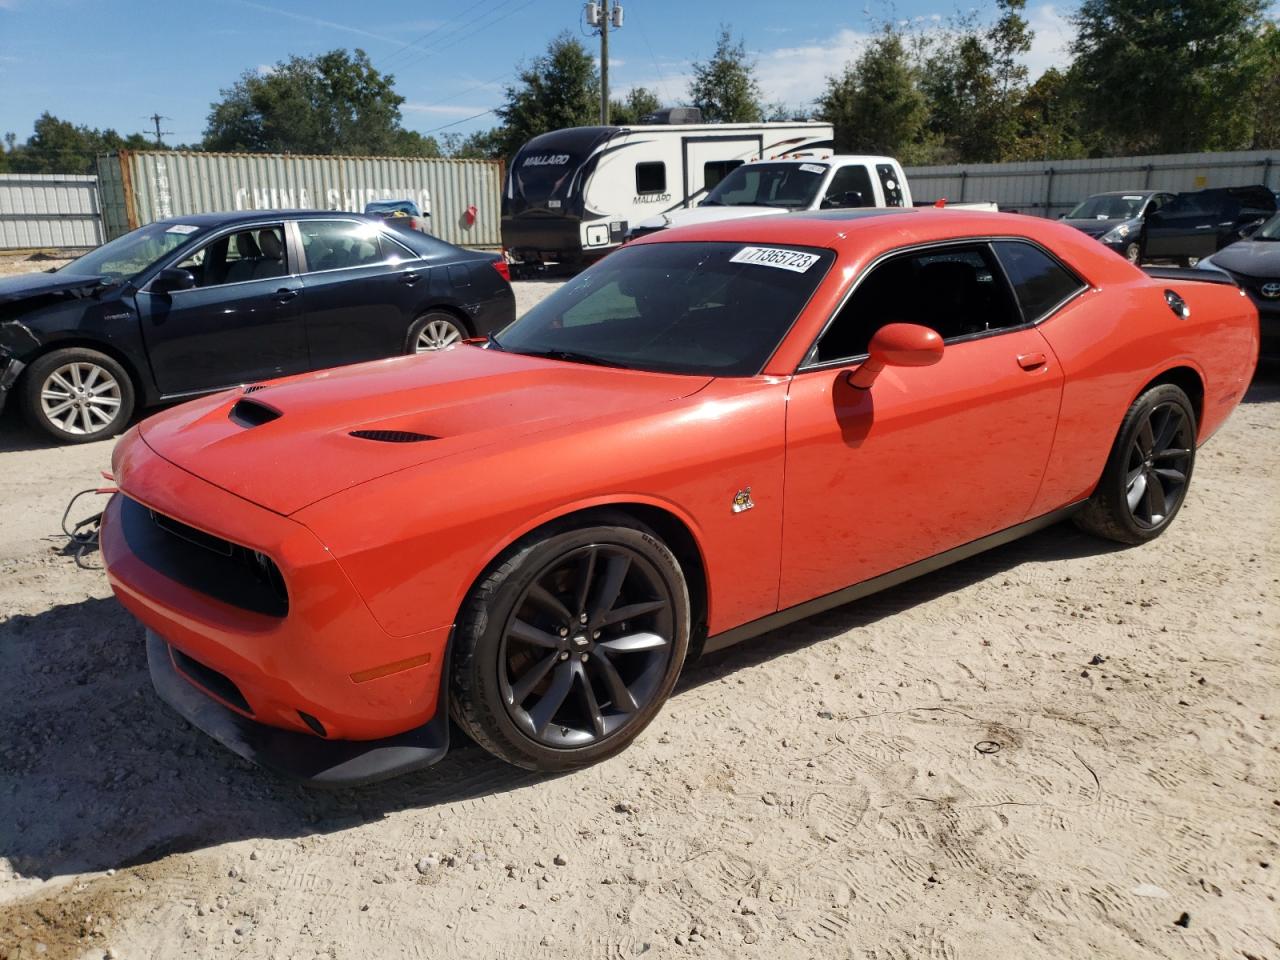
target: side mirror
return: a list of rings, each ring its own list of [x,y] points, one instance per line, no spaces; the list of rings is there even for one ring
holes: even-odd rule
[[[1266,222],[1265,219],[1260,218],[1246,224],[1239,230],[1240,237],[1247,238],[1251,236]]]
[[[192,271],[172,267],[163,269],[152,281],[150,288],[153,292],[162,294],[191,289],[196,286],[196,280]]]
[[[869,357],[857,369],[847,374],[848,384],[857,389],[869,389],[885,366],[920,367],[934,364],[942,359],[944,347],[941,336],[934,330],[921,325],[905,323],[894,323],[883,326],[873,335],[869,347]]]

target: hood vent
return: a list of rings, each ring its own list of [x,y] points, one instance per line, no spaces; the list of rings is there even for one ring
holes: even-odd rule
[[[392,430],[354,430],[349,435],[356,438],[389,443],[411,443],[435,440],[439,437],[410,431]]]
[[[241,399],[234,404],[229,413],[230,419],[239,425],[248,428],[256,427],[275,420],[282,416],[281,412],[261,402],[247,399]]]
[[[242,390],[243,394],[250,394],[266,388],[266,384],[252,384],[247,386],[244,386]]]

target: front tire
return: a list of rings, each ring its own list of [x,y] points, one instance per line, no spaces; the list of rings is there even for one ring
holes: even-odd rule
[[[651,722],[673,689],[687,653],[690,628],[690,601],[683,573],[674,555],[654,533],[624,515],[607,514],[588,525],[555,527],[513,547],[467,597],[453,641],[451,710],[458,725],[485,750],[515,766],[547,773],[588,766],[620,752]]]
[[[1197,430],[1195,411],[1185,392],[1176,385],[1164,384],[1149,389],[1136,400],[1125,416],[1098,487],[1075,518],[1078,526],[1101,537],[1128,544],[1146,543],[1160,535],[1172,522],[1184,502],[1194,468]]]
[[[25,371],[19,396],[25,417],[32,426],[62,444],[88,443],[115,435],[127,426],[135,405],[135,393],[131,379],[119,363],[105,354],[86,348],[64,348],[51,351],[37,358]]]
[[[1139,243],[1135,242],[1130,242],[1125,249],[1125,255],[1128,260],[1135,265],[1139,264],[1141,257],[1141,249]]]

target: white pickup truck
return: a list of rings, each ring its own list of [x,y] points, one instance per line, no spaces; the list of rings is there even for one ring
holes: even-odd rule
[[[744,163],[727,173],[697,206],[670,211],[635,224],[628,235],[633,238],[671,227],[803,210],[872,207],[911,207],[912,199],[902,167],[891,157],[834,155],[829,157],[763,160]]]
[[[632,239],[671,227],[706,223],[739,218],[808,210],[890,207],[912,207],[913,201],[904,173],[898,162],[891,157],[835,155],[819,158],[798,158],[752,161],[736,167],[721,179],[697,206],[669,211],[635,224],[627,235]],[[955,205],[995,209],[995,204]]]

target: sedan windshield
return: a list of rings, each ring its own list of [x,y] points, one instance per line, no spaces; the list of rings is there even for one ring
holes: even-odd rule
[[[202,235],[208,228],[168,222],[147,225],[115,239],[62,267],[59,272],[87,276],[105,276],[115,280],[128,280],[142,272],[160,258]]]
[[[1251,235],[1251,239],[1257,240],[1276,241],[1280,241],[1280,214],[1276,214],[1260,227]]]
[[[812,204],[825,173],[825,167],[816,164],[774,163],[751,163],[736,168],[721,180],[702,203],[703,206],[763,206],[802,209]]]
[[[1089,198],[1079,204],[1067,214],[1067,219],[1127,220],[1137,217],[1141,210],[1145,197],[1141,195],[1097,195]]]
[[[620,249],[557,290],[492,340],[493,349],[583,363],[704,376],[749,376],[760,372],[835,259],[833,251],[806,247],[769,247],[727,242],[645,243]]]

